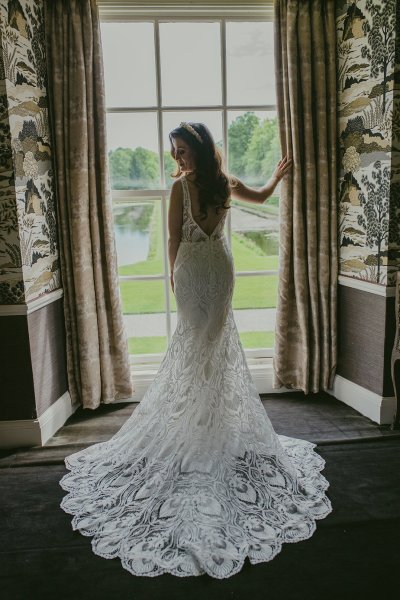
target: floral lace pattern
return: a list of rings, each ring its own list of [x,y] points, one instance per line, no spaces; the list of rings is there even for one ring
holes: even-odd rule
[[[132,415],[109,441],[93,445],[67,457],[65,461],[69,471],[59,483],[68,492],[60,506],[73,517],[72,528],[93,537],[92,548],[95,553],[106,558],[119,557],[124,568],[135,575],[154,576],[169,573],[179,576],[194,576],[206,573],[215,578],[227,578],[240,571],[247,555],[252,564],[273,559],[280,551],[284,542],[296,542],[309,538],[316,529],[315,520],[325,518],[333,509],[326,493],[329,483],[321,473],[325,463],[311,442],[276,434],[260,399],[249,370],[234,319],[231,302],[234,286],[233,256],[223,230],[223,218],[210,237],[192,219],[187,188],[184,195],[184,219],[182,237],[174,267],[175,292],[178,316],[176,329],[155,377]]]

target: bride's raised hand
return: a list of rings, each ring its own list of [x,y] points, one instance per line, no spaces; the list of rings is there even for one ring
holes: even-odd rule
[[[276,180],[278,184],[283,177],[292,167],[292,159],[288,159],[287,155],[286,157],[285,155],[278,163],[273,173],[271,178]]]

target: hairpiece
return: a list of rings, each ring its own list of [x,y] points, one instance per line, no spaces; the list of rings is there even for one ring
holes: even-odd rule
[[[203,143],[203,140],[198,132],[189,124],[185,122],[181,122],[179,126],[184,128],[197,138],[197,140],[201,143]]]

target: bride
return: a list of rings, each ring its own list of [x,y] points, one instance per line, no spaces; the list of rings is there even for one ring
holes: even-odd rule
[[[59,483],[68,493],[62,500],[61,508],[73,516],[72,528],[92,538],[92,551],[105,558],[119,557],[123,567],[133,574],[152,577],[167,573],[185,577],[206,573],[215,578],[227,578],[240,571],[246,558],[253,564],[271,560],[281,551],[283,543],[294,543],[311,537],[316,528],[315,520],[325,518],[333,509],[326,492],[329,484],[321,473],[326,464],[311,442],[276,434],[253,383],[233,316],[232,299],[235,277],[233,257],[223,229],[231,196],[254,203],[262,203],[272,194],[278,182],[292,166],[286,156],[278,164],[270,181],[259,190],[249,188],[237,178],[226,176],[221,168],[221,157],[208,128],[202,123],[184,123],[170,133],[171,153],[178,166],[171,192],[168,217],[171,282],[177,305],[177,326],[157,373],[141,401],[122,427],[109,441],[92,445],[67,457],[64,462],[69,470]]]

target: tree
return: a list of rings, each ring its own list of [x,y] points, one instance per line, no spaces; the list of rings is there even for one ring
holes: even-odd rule
[[[159,161],[157,153],[139,146],[134,151],[130,148],[118,148],[109,152],[109,163],[112,185],[113,189],[140,189],[156,187],[159,185]]]
[[[42,88],[47,86],[47,74],[45,48],[45,37],[43,13],[43,9],[40,4],[32,3],[32,8],[27,3],[25,6],[26,13],[28,18],[27,22],[27,29],[28,39],[30,39],[31,47],[33,51],[33,56],[30,57],[34,65],[37,78],[37,87]],[[32,26],[32,32],[29,27],[28,22],[30,22]]]
[[[259,179],[266,180],[271,176],[277,163],[281,156],[281,152],[278,128],[277,119],[266,119],[255,128],[244,159],[246,174]]]
[[[134,186],[137,189],[157,187],[159,184],[159,159],[156,153],[142,147],[137,147],[133,153],[131,161],[129,174],[132,180],[136,182]]]
[[[360,166],[361,160],[360,162],[360,157],[355,147],[353,146],[349,146],[343,156],[342,161],[343,166],[346,173],[349,172],[350,174],[348,189],[350,189],[352,178],[352,174],[357,171]]]
[[[129,174],[133,151],[131,148],[118,148],[114,150],[109,151],[109,164],[112,187],[115,189],[126,189],[129,185]]]
[[[389,244],[395,246],[400,247],[400,182],[395,181],[391,180],[391,186],[390,205],[389,212]]]
[[[376,282],[380,284],[380,272],[382,249],[382,245],[388,241],[389,221],[388,217],[390,185],[390,170],[388,166],[382,167],[381,160],[374,163],[371,177],[364,175],[362,177],[362,182],[366,188],[368,194],[361,193],[360,196],[361,205],[363,208],[364,215],[358,215],[357,221],[359,225],[363,227],[366,233],[366,243],[371,248],[377,246],[377,269]]]
[[[246,168],[246,162],[245,155],[252,139],[254,131],[259,124],[259,118],[252,112],[247,112],[244,114],[239,116],[230,124],[228,132],[229,156],[229,171],[238,176],[244,175]]]
[[[374,4],[373,0],[367,0],[366,9],[372,17],[372,25],[367,25],[369,46],[365,46],[361,49],[361,53],[364,58],[368,58],[371,64],[371,75],[377,78],[381,72],[383,75],[383,114],[385,111],[388,71],[393,65],[395,54],[395,29],[396,11],[395,0],[385,0],[382,5]]]
[[[338,47],[338,79],[341,90],[345,89],[344,88],[344,83],[347,72],[348,64],[352,49],[352,45],[351,42],[342,42]]]

